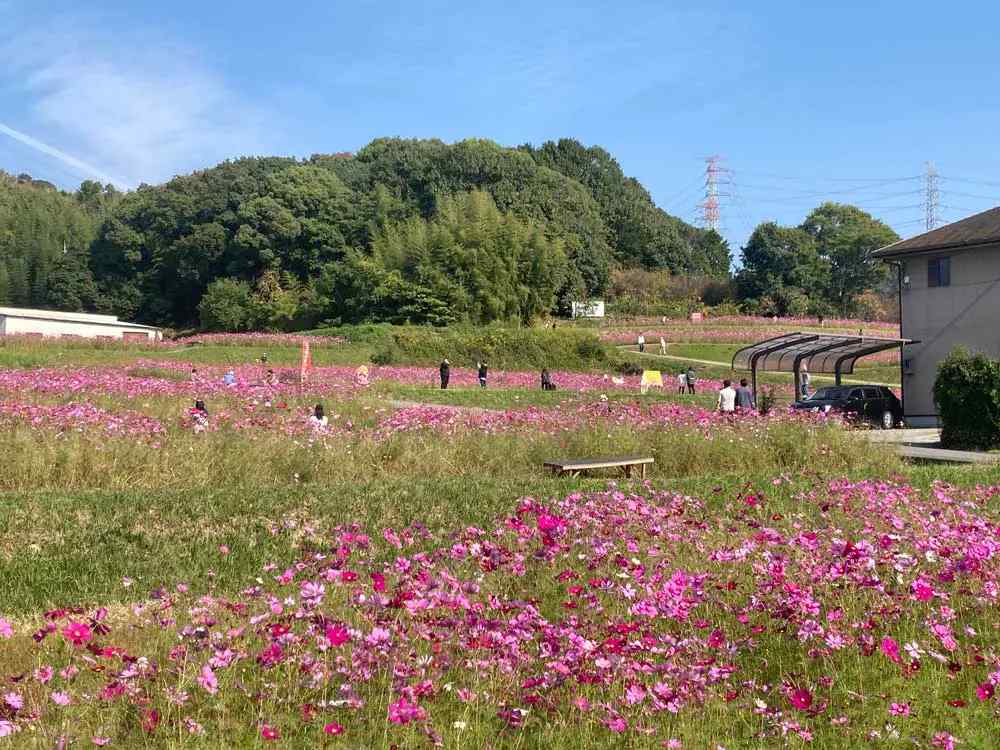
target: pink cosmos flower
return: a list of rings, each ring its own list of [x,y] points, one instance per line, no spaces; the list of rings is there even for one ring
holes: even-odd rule
[[[11,623],[7,620],[3,618],[0,618],[0,638],[4,639],[8,639],[12,638],[13,634],[13,629]]]
[[[993,697],[994,693],[994,685],[990,682],[984,682],[977,686],[976,693],[980,701],[986,701]]]
[[[900,663],[901,659],[898,643],[890,637],[883,637],[881,644],[882,652],[895,663]]]
[[[208,693],[214,695],[218,692],[218,684],[216,676],[210,665],[207,664],[202,667],[198,680],[199,685]]]
[[[390,722],[398,724],[406,724],[412,721],[420,721],[426,718],[426,711],[416,703],[411,703],[405,696],[395,703],[390,705],[388,709],[388,717]]]
[[[893,702],[890,706],[889,713],[894,716],[906,717],[912,713],[908,703],[899,703]]]
[[[332,722],[327,724],[323,727],[323,731],[327,734],[336,736],[343,734],[345,730],[344,726],[336,722]]]
[[[89,642],[92,638],[92,631],[87,624],[71,621],[62,629],[62,634],[66,640],[70,641],[74,646],[79,647]]]
[[[45,665],[34,670],[33,676],[35,680],[41,684],[47,684],[52,678],[54,674],[53,668],[49,665]]]
[[[18,726],[12,722],[7,720],[0,720],[0,738],[9,736],[18,731]]]
[[[68,693],[60,691],[51,692],[50,698],[55,705],[63,706],[70,705],[71,699]]]
[[[279,729],[267,724],[263,724],[260,729],[260,734],[263,740],[268,741],[276,741],[281,737]]]
[[[619,716],[611,719],[606,722],[608,729],[616,733],[622,733],[626,731],[628,726],[624,718]]]
[[[789,699],[792,705],[799,710],[808,710],[812,704],[813,700],[812,694],[807,690],[803,688],[795,688],[792,692]]]
[[[109,745],[112,739],[108,737],[96,736],[92,736],[92,743],[96,746],[101,747]]]
[[[23,698],[19,693],[13,692],[9,692],[4,695],[4,703],[11,709],[16,712],[23,708],[24,703]]]
[[[342,645],[350,640],[350,635],[347,628],[344,625],[338,624],[327,626],[325,634],[331,645],[335,647]]]

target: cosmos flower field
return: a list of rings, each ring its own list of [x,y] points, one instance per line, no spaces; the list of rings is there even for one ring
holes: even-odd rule
[[[282,372],[266,386],[258,364],[196,363],[143,350],[126,363],[0,369],[0,431],[7,444],[0,549],[0,747],[663,748],[865,747],[990,748],[1000,744],[1000,476],[906,466],[835,420],[787,413],[719,417],[705,398],[665,394],[639,399],[636,380],[603,373],[553,373],[562,390],[546,400],[536,396],[537,372],[496,372],[486,401],[471,370],[453,369],[452,386],[471,407],[433,401],[435,372],[421,367],[319,367],[304,387]],[[541,472],[541,458],[648,450],[658,460],[650,480],[552,479]],[[197,430],[187,411],[197,397],[209,407],[208,427]],[[314,403],[324,403],[330,425],[317,430],[307,420]]]

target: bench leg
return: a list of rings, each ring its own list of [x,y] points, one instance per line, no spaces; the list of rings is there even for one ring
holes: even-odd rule
[[[640,476],[643,480],[644,479],[646,478],[646,464],[642,464],[640,468]]]

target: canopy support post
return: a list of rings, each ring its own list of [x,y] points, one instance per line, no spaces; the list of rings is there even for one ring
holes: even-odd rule
[[[842,382],[841,363],[838,359],[835,366],[835,386],[841,386]]]

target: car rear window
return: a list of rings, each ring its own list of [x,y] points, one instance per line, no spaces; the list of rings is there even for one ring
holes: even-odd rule
[[[872,400],[880,398],[880,394],[876,388],[864,388],[863,390],[865,399]]]

